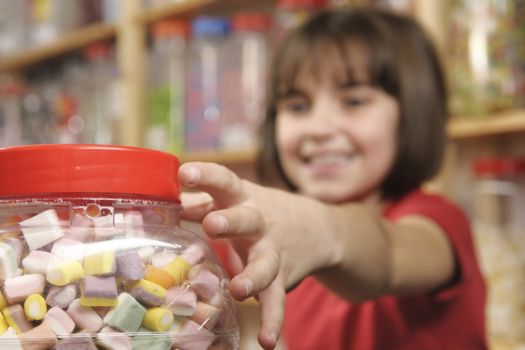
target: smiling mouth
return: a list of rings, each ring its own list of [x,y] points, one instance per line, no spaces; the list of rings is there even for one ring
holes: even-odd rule
[[[350,153],[328,153],[326,154],[319,154],[319,155],[303,157],[303,163],[306,167],[307,171],[312,175],[316,177],[321,177],[332,176],[336,175],[344,168],[349,165],[354,157],[354,154]]]

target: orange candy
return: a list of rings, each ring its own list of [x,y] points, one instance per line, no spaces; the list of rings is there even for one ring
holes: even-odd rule
[[[175,281],[171,275],[167,272],[163,270],[150,265],[146,267],[145,271],[145,275],[144,279],[154,283],[166,289],[168,289],[174,285]]]

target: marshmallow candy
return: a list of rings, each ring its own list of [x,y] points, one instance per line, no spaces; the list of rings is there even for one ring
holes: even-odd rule
[[[133,284],[129,293],[140,302],[146,305],[151,306],[157,306],[161,305],[164,301],[167,293],[166,289],[152,282],[143,279]]]
[[[132,349],[132,342],[131,338],[124,333],[122,333],[115,329],[108,326],[106,326],[96,336],[98,344],[105,349],[116,350],[128,350]]]
[[[0,280],[6,280],[15,276],[16,276],[18,267],[16,254],[11,245],[0,241]]]
[[[166,289],[168,289],[173,286],[175,282],[172,276],[167,272],[154,266],[150,265],[145,268],[145,275],[144,279],[154,283]]]
[[[45,286],[45,279],[43,275],[39,274],[29,274],[11,278],[5,281],[4,286],[4,294],[6,301],[10,304],[20,303],[24,301],[29,295],[34,294],[42,294],[44,290]]]
[[[50,306],[54,307],[55,306],[59,307],[63,309],[67,308],[77,297],[77,288],[74,284],[70,284],[62,287],[57,286],[53,286],[48,290],[46,299],[46,303]]]
[[[176,286],[169,289],[166,296],[163,306],[169,309],[174,315],[181,316],[192,316],[195,311],[197,301],[197,297],[195,292],[191,288],[187,287]]]
[[[9,326],[13,328],[17,334],[31,330],[33,328],[26,318],[24,311],[21,305],[17,304],[14,304],[2,310],[2,313]]]
[[[35,250],[30,252],[27,256],[22,259],[22,264],[24,268],[27,272],[32,273],[45,274],[47,270],[48,265],[53,262],[58,262],[59,258],[54,255],[45,251]]]
[[[19,223],[26,242],[31,251],[43,247],[52,242],[62,237],[64,234],[60,226],[60,222],[55,210],[49,209]]]
[[[82,305],[79,299],[75,299],[67,309],[67,313],[80,329],[84,331],[91,332],[96,332],[102,328],[103,324],[102,318],[94,311],[91,307]]]
[[[54,346],[57,342],[57,338],[51,326],[46,322],[44,322],[36,327],[28,331],[19,334],[19,338],[21,343],[24,350],[45,350],[49,349]]]
[[[71,334],[74,330],[76,325],[72,318],[63,310],[57,307],[52,307],[44,316],[44,322],[47,322],[58,336],[63,336]]]
[[[82,280],[80,287],[81,293],[80,301],[82,305],[87,306],[106,307],[116,305],[118,296],[116,280],[114,276],[105,277],[93,276],[85,276]]]
[[[42,320],[44,316],[47,311],[47,307],[45,299],[39,294],[32,294],[25,299],[24,306],[24,311],[28,320],[31,321],[38,320]]]
[[[174,280],[176,285],[180,285],[186,280],[189,271],[192,266],[181,256],[178,256],[162,268],[164,270],[170,274]]]
[[[52,264],[47,268],[46,277],[48,282],[54,285],[59,286],[64,286],[70,284],[79,280],[84,276],[83,268],[79,261],[71,260]]]
[[[165,308],[159,307],[148,309],[145,315],[143,320],[142,325],[150,330],[158,332],[164,332],[168,330],[173,325],[174,321],[174,316],[171,311]]]
[[[146,310],[143,306],[139,303],[129,293],[121,293],[118,298],[118,302],[116,306],[112,308],[104,318],[104,322],[111,327],[124,332],[136,332],[142,324]]]
[[[87,255],[84,259],[84,265],[83,263],[84,270],[84,274],[89,275],[95,275],[99,276],[114,275],[116,270],[116,266],[115,253],[112,251],[108,251],[95,254]]]

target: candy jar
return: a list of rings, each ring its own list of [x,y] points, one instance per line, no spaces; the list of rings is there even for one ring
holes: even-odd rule
[[[179,225],[180,206],[177,173],[179,163],[176,157],[162,152],[138,148],[96,145],[39,145],[0,149],[0,280],[4,281],[0,296],[0,348],[19,349],[176,349],[238,349],[239,334],[235,305],[227,290],[228,280],[220,263],[205,241],[197,234],[181,229]]]

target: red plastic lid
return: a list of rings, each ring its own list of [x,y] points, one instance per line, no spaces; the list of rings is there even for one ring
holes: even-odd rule
[[[232,22],[232,26],[233,30],[240,31],[244,30],[253,31],[264,32],[268,30],[271,24],[271,20],[269,15],[264,13],[241,13],[233,17]]]
[[[162,20],[154,23],[151,28],[153,38],[164,38],[174,36],[187,37],[189,33],[189,23],[183,20],[169,19],[165,19],[167,20]]]
[[[476,160],[473,164],[473,170],[475,175],[480,177],[491,176],[508,176],[521,175],[525,174],[525,158],[503,157],[505,158],[488,158]]]
[[[278,0],[277,5],[280,8],[296,9],[307,8],[312,8],[319,9],[327,6],[328,4],[328,0]]]
[[[72,193],[121,194],[146,197],[179,202],[180,191],[177,176],[179,161],[175,156],[163,152],[133,147],[98,145],[32,145],[0,149],[0,196],[35,196],[54,193],[61,194]]]

